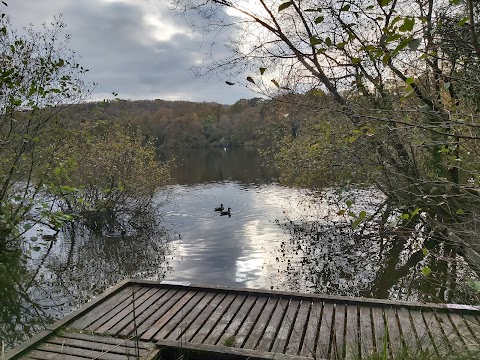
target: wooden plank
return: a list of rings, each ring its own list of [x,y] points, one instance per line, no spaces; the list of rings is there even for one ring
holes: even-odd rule
[[[156,281],[135,279],[128,281],[132,284],[139,284],[150,287],[154,286],[174,289],[187,288],[191,290],[204,291],[226,292],[245,295],[253,295],[283,298],[290,298],[298,300],[308,300],[323,301],[333,303],[344,303],[350,305],[390,307],[399,307],[403,306],[409,309],[422,309],[427,308],[431,310],[443,310],[451,308],[451,305],[432,303],[424,303],[401,300],[392,300],[369,298],[364,298],[345,296],[318,294],[304,294],[296,292],[291,292],[275,290],[257,289],[242,289],[223,286],[191,284],[185,285],[183,284],[179,285],[163,284]],[[480,316],[480,306],[475,306],[461,305],[461,307],[474,312]],[[458,304],[455,308],[459,308]]]
[[[155,323],[150,326],[148,330],[147,330],[141,334],[141,340],[151,340],[159,330],[169,322],[177,313],[181,312],[185,305],[196,295],[197,291],[188,291],[184,296],[179,299],[167,310],[165,312]]]
[[[269,320],[262,334],[260,334],[260,341],[255,349],[263,351],[271,351],[273,346],[274,341],[280,328],[280,326],[287,311],[289,304],[289,299],[280,299],[277,304],[272,315]]]
[[[78,329],[82,330],[85,329],[99,318],[105,313],[114,308],[115,306],[131,296],[131,287],[125,287],[115,294],[98,305],[93,307],[89,311],[79,318],[72,323],[69,327]]]
[[[465,324],[469,329],[471,334],[473,335],[476,340],[477,344],[480,344],[480,325],[476,318],[472,315],[463,313],[462,316],[464,320]]]
[[[257,346],[273,313],[279,300],[278,298],[273,297],[268,299],[260,315],[246,338],[242,347],[250,349],[255,349]]]
[[[359,358],[362,358],[368,355],[373,353],[375,350],[374,330],[373,325],[373,321],[371,313],[371,307],[361,306],[359,307],[360,325],[360,338],[361,336],[360,345],[360,354]]]
[[[347,308],[346,318],[345,345],[345,358],[350,359],[359,359],[361,351],[360,322],[359,309],[357,305],[348,305]]]
[[[398,322],[396,312],[394,308],[383,308],[386,325],[388,330],[388,342],[390,351],[393,357],[398,354],[402,351],[403,345],[402,338]]]
[[[285,353],[286,351],[287,344],[293,330],[293,326],[296,321],[298,312],[301,304],[301,300],[291,300],[289,304],[286,312],[277,334],[274,339],[274,342],[271,351],[278,353]],[[292,345],[298,350],[301,341],[298,341]]]
[[[146,308],[138,315],[136,317],[136,322],[130,321],[116,336],[126,337],[133,336],[135,329],[135,325],[137,328],[137,333],[140,326],[142,326],[147,320],[155,318],[155,313],[168,301],[179,292],[177,290],[173,290],[161,289],[157,295],[157,296],[154,296],[146,302],[144,304]],[[160,296],[157,299],[158,294]],[[154,320],[152,320],[152,324]]]
[[[136,301],[135,314],[135,322],[137,327],[141,324],[139,320],[140,320],[143,313],[156,302],[164,296],[167,291],[167,289],[152,288],[147,292],[152,295],[138,306]],[[110,328],[108,332],[116,336],[120,334],[130,323],[132,328],[134,327],[133,310],[129,315],[125,317],[112,327]],[[122,336],[128,335],[127,333]],[[153,293],[149,292],[154,291]]]
[[[415,310],[410,312],[411,318],[417,339],[417,343],[420,348],[432,350],[435,347],[432,343],[428,329],[425,324],[421,311]]]
[[[236,334],[236,341],[235,346],[239,347],[243,347],[250,333],[255,327],[259,318],[260,318],[264,308],[266,306],[268,298],[266,297],[257,297],[253,306],[247,315],[242,324],[238,330]]]
[[[475,334],[459,312],[453,312],[448,314],[451,321],[465,343],[467,348],[470,350],[480,350],[480,344]]]
[[[104,360],[128,360],[135,356],[133,351],[130,356],[110,353],[99,351],[86,349],[76,348],[54,344],[47,343],[45,344],[41,344],[36,350],[41,350],[52,354],[51,359],[61,357],[63,357],[63,354],[70,355],[87,358],[98,358]]]
[[[255,296],[249,296],[242,305],[235,317],[232,320],[226,329],[224,333],[219,339],[217,343],[220,345],[225,344],[225,340],[231,336],[234,336],[235,340],[233,345],[239,345],[239,339],[237,336],[238,332],[248,315],[251,311],[255,304],[257,297]]]
[[[182,352],[188,354],[195,354],[196,358],[214,360],[223,360],[227,359],[236,360],[307,360],[313,360],[310,358],[292,355],[274,353],[242,348],[228,347],[204,344],[183,343]],[[173,342],[165,340],[159,340],[157,343],[161,350],[162,358],[169,359],[178,359],[182,358],[178,351],[178,342]]]
[[[77,339],[107,344],[116,345],[120,345],[128,347],[133,347],[134,349],[137,345],[142,349],[150,349],[153,345],[149,343],[141,341],[137,341],[122,339],[111,337],[95,335],[88,334],[84,333],[62,332],[61,336],[65,338]]]
[[[456,328],[452,322],[451,322],[449,317],[447,313],[441,312],[436,312],[435,314],[436,318],[439,323],[441,327],[442,333],[446,342],[448,343],[448,346],[451,351],[454,351],[455,349],[464,348],[466,344],[462,337],[458,333]]]
[[[244,294],[236,297],[227,310],[217,323],[208,336],[204,339],[203,343],[207,344],[216,345],[223,333],[225,332],[226,336],[233,336],[234,333],[227,334],[226,329],[230,323],[236,315],[247,298]],[[223,344],[221,343],[218,345],[223,346]]]
[[[311,306],[310,311],[307,322],[304,339],[300,351],[300,355],[303,356],[314,357],[317,344],[317,340],[319,335],[320,327],[322,319],[323,303],[319,301],[313,301]]]
[[[426,325],[426,327],[429,332],[430,339],[432,342],[435,351],[438,355],[445,354],[449,352],[448,343],[446,342],[446,338],[442,335],[442,330],[439,323],[436,318],[434,311],[425,310],[427,311],[422,311],[422,315]]]
[[[38,344],[44,341],[49,336],[54,332],[50,330],[42,330],[36,335],[25,342],[16,347],[7,353],[6,352],[5,360],[9,360],[17,357],[22,354],[31,349]]]
[[[402,345],[407,347],[414,352],[418,348],[418,344],[417,339],[413,325],[410,318],[410,312],[406,308],[402,307],[396,309],[398,319]]]
[[[212,300],[216,295],[216,293],[208,292],[193,309],[190,313],[185,316],[181,323],[177,325],[177,327],[168,335],[167,339],[171,340],[175,340],[179,339],[182,335],[190,326],[200,314],[204,312],[206,307]]]
[[[345,316],[346,308],[345,304],[335,304],[335,316],[334,321],[332,326],[333,328],[333,341],[332,348],[330,352],[331,356],[334,358],[342,359],[345,358]]]
[[[172,318],[165,326],[161,328],[157,334],[155,335],[154,339],[165,339],[172,332],[180,326],[186,316],[188,316],[190,312],[194,309],[198,307],[199,303],[207,294],[206,292],[199,292],[194,295],[182,309],[174,316]]]
[[[308,322],[312,305],[312,301],[301,300],[301,303],[293,327],[290,337],[286,346],[285,353],[293,355],[299,355],[302,348],[308,327]],[[314,330],[316,335],[316,327]]]
[[[125,355],[130,354],[135,354],[136,352],[135,347],[122,346],[121,344],[108,344],[101,342],[97,342],[88,340],[76,339],[60,337],[54,337],[49,339],[48,339],[47,343],[60,345],[63,346],[68,346],[74,348],[80,348],[86,350],[93,350],[102,352],[106,352]],[[147,350],[139,347],[139,351],[141,356],[145,355],[147,352]]]
[[[102,331],[97,331],[103,324],[107,322],[111,319],[115,317],[118,319],[115,323],[120,319],[116,315],[122,312],[126,308],[130,306],[133,298],[131,294],[134,294],[136,298],[141,296],[148,290],[147,286],[139,289],[135,289],[132,287],[130,287],[126,289],[127,291],[127,295],[123,301],[116,303],[113,307],[109,309],[105,309],[106,311],[92,323],[88,326],[86,328],[87,331],[95,331],[102,335]],[[130,295],[128,297],[128,290],[130,291]]]
[[[335,316],[334,309],[334,305],[330,303],[324,303],[322,316],[319,333],[317,340],[316,351],[316,358],[325,359],[330,357],[331,345],[333,340],[333,336],[334,316]]]
[[[156,323],[162,316],[184,296],[188,293],[188,290],[179,290],[172,295],[174,296],[168,296],[165,300],[162,296],[162,300],[159,302],[154,304],[153,312],[149,312],[147,318],[139,326],[137,323],[137,333],[143,341],[145,340],[142,334],[150,329],[152,325]]]
[[[372,307],[371,310],[373,330],[374,330],[375,352],[384,356],[388,356],[388,354],[385,354],[385,342],[388,340],[386,336],[386,326],[383,315],[383,309],[379,307]]]
[[[238,295],[234,294],[227,294],[223,300],[218,305],[214,311],[199,330],[190,341],[197,343],[203,343],[205,339],[215,327],[217,323],[224,315],[234,301]]]
[[[198,331],[202,328],[204,324],[214,312],[217,308],[220,303],[226,298],[226,294],[222,293],[218,293],[208,304],[204,310],[198,316],[183,333],[179,339],[188,342],[193,338]]]
[[[122,327],[116,325],[121,322],[123,323],[131,317],[133,320],[133,314],[134,312],[136,317],[138,315],[137,311],[133,312],[153,295],[158,290],[154,288],[144,288],[148,291],[146,291],[142,294],[139,292],[126,301],[130,302],[119,312],[113,317],[95,330],[95,332],[102,334],[115,334],[117,333],[116,329],[118,328],[122,329]]]
[[[52,352],[49,352],[37,350],[32,350],[27,354],[30,358],[38,360],[84,360],[87,358],[83,357],[76,356],[65,354],[60,354]],[[24,359],[23,356],[22,359]]]

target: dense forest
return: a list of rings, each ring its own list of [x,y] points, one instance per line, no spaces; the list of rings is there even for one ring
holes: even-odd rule
[[[184,101],[146,100],[138,101],[120,100],[72,105],[66,107],[65,116],[69,117],[73,125],[83,122],[100,121],[110,121],[125,124],[139,128],[148,136],[154,138],[157,146],[165,148],[185,147],[254,145],[258,143],[261,135],[261,129],[276,120],[276,114],[272,112],[271,103],[260,98],[251,99],[242,99],[231,105],[223,105],[215,103],[197,103]]]

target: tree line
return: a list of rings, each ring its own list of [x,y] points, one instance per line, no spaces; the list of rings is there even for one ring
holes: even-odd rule
[[[268,112],[269,103],[260,98],[242,99],[231,105],[226,105],[205,102],[197,103],[185,101],[147,100],[134,101],[118,99],[104,102],[88,103],[66,106],[65,116],[69,118],[73,126],[78,123],[90,121],[94,119],[125,124],[142,129],[145,134],[154,140],[156,146],[163,148],[218,146],[232,146],[253,145],[257,144],[261,136],[261,130],[265,125],[273,120]]]

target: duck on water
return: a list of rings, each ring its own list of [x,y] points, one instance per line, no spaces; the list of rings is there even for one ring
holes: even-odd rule
[[[217,207],[213,210],[216,211],[223,211],[224,209],[224,205],[222,204],[221,203],[220,207]]]
[[[231,214],[231,209],[230,207],[226,210],[228,211],[224,211],[222,210],[220,214],[221,216],[228,215],[230,218]]]

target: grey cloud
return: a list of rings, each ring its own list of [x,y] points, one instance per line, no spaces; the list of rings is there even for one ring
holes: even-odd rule
[[[144,23],[145,12],[140,5],[124,2],[105,2],[89,0],[84,1],[66,0],[24,0],[19,3],[9,4],[8,11],[12,17],[13,23],[18,26],[30,23],[49,22],[62,11],[67,27],[66,32],[72,34],[70,46],[81,57],[80,63],[90,70],[87,80],[98,82],[93,98],[106,97],[114,91],[123,99],[179,99],[195,101],[212,101],[222,103],[232,103],[241,98],[252,98],[256,94],[243,87],[226,85],[223,78],[217,77],[195,79],[189,70],[196,62],[205,57],[208,47],[201,47],[200,42],[207,44],[214,39],[204,39],[200,34],[193,35],[190,31],[177,33],[167,41],[162,41],[156,38],[151,24]],[[175,26],[179,29],[186,29],[186,25],[182,18],[169,11],[166,6],[162,6],[160,16],[162,24]],[[224,49],[222,43],[225,39],[217,36],[216,54],[222,56]]]

